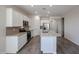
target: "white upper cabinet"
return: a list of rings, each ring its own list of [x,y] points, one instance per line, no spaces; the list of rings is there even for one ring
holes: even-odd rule
[[[28,17],[17,11],[11,8],[7,8],[6,13],[7,11],[7,21],[6,25],[7,27],[18,26],[23,26],[23,20],[26,20],[27,22],[28,18]]]
[[[6,11],[6,26],[12,26],[12,8],[7,8]]]
[[[16,26],[22,26],[22,17],[20,13],[14,10],[13,9],[12,17],[13,15],[12,22],[13,24],[11,25]]]

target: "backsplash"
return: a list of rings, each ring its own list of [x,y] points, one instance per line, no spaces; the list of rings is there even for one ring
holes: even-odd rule
[[[18,27],[6,27],[6,35],[15,34],[17,34],[19,32],[20,26]]]

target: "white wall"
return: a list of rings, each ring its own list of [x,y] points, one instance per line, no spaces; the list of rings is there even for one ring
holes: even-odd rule
[[[65,22],[64,20],[65,26],[65,37],[73,42],[78,45],[79,45],[79,6],[76,7],[70,11],[66,16],[65,14]]]
[[[5,38],[6,32],[6,27],[5,29],[6,21],[6,9],[2,6],[0,6],[0,53],[5,53],[5,44],[6,36]]]

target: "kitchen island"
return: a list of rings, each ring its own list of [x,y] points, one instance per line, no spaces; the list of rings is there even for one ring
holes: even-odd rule
[[[56,54],[57,52],[57,37],[61,36],[61,34],[51,31],[45,33],[41,33],[41,37],[40,35],[41,39],[41,49],[42,53],[49,54],[49,53],[52,54]]]

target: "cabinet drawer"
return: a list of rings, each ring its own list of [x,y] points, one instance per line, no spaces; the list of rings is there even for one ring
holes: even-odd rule
[[[18,46],[20,46],[26,43],[27,42],[26,38],[21,38],[23,39],[18,39]]]
[[[22,48],[23,46],[27,41],[27,36],[25,35],[23,35],[19,37],[18,40],[18,49]]]
[[[22,39],[23,37],[27,37],[27,34],[22,34],[24,35],[19,36],[19,39]]]

